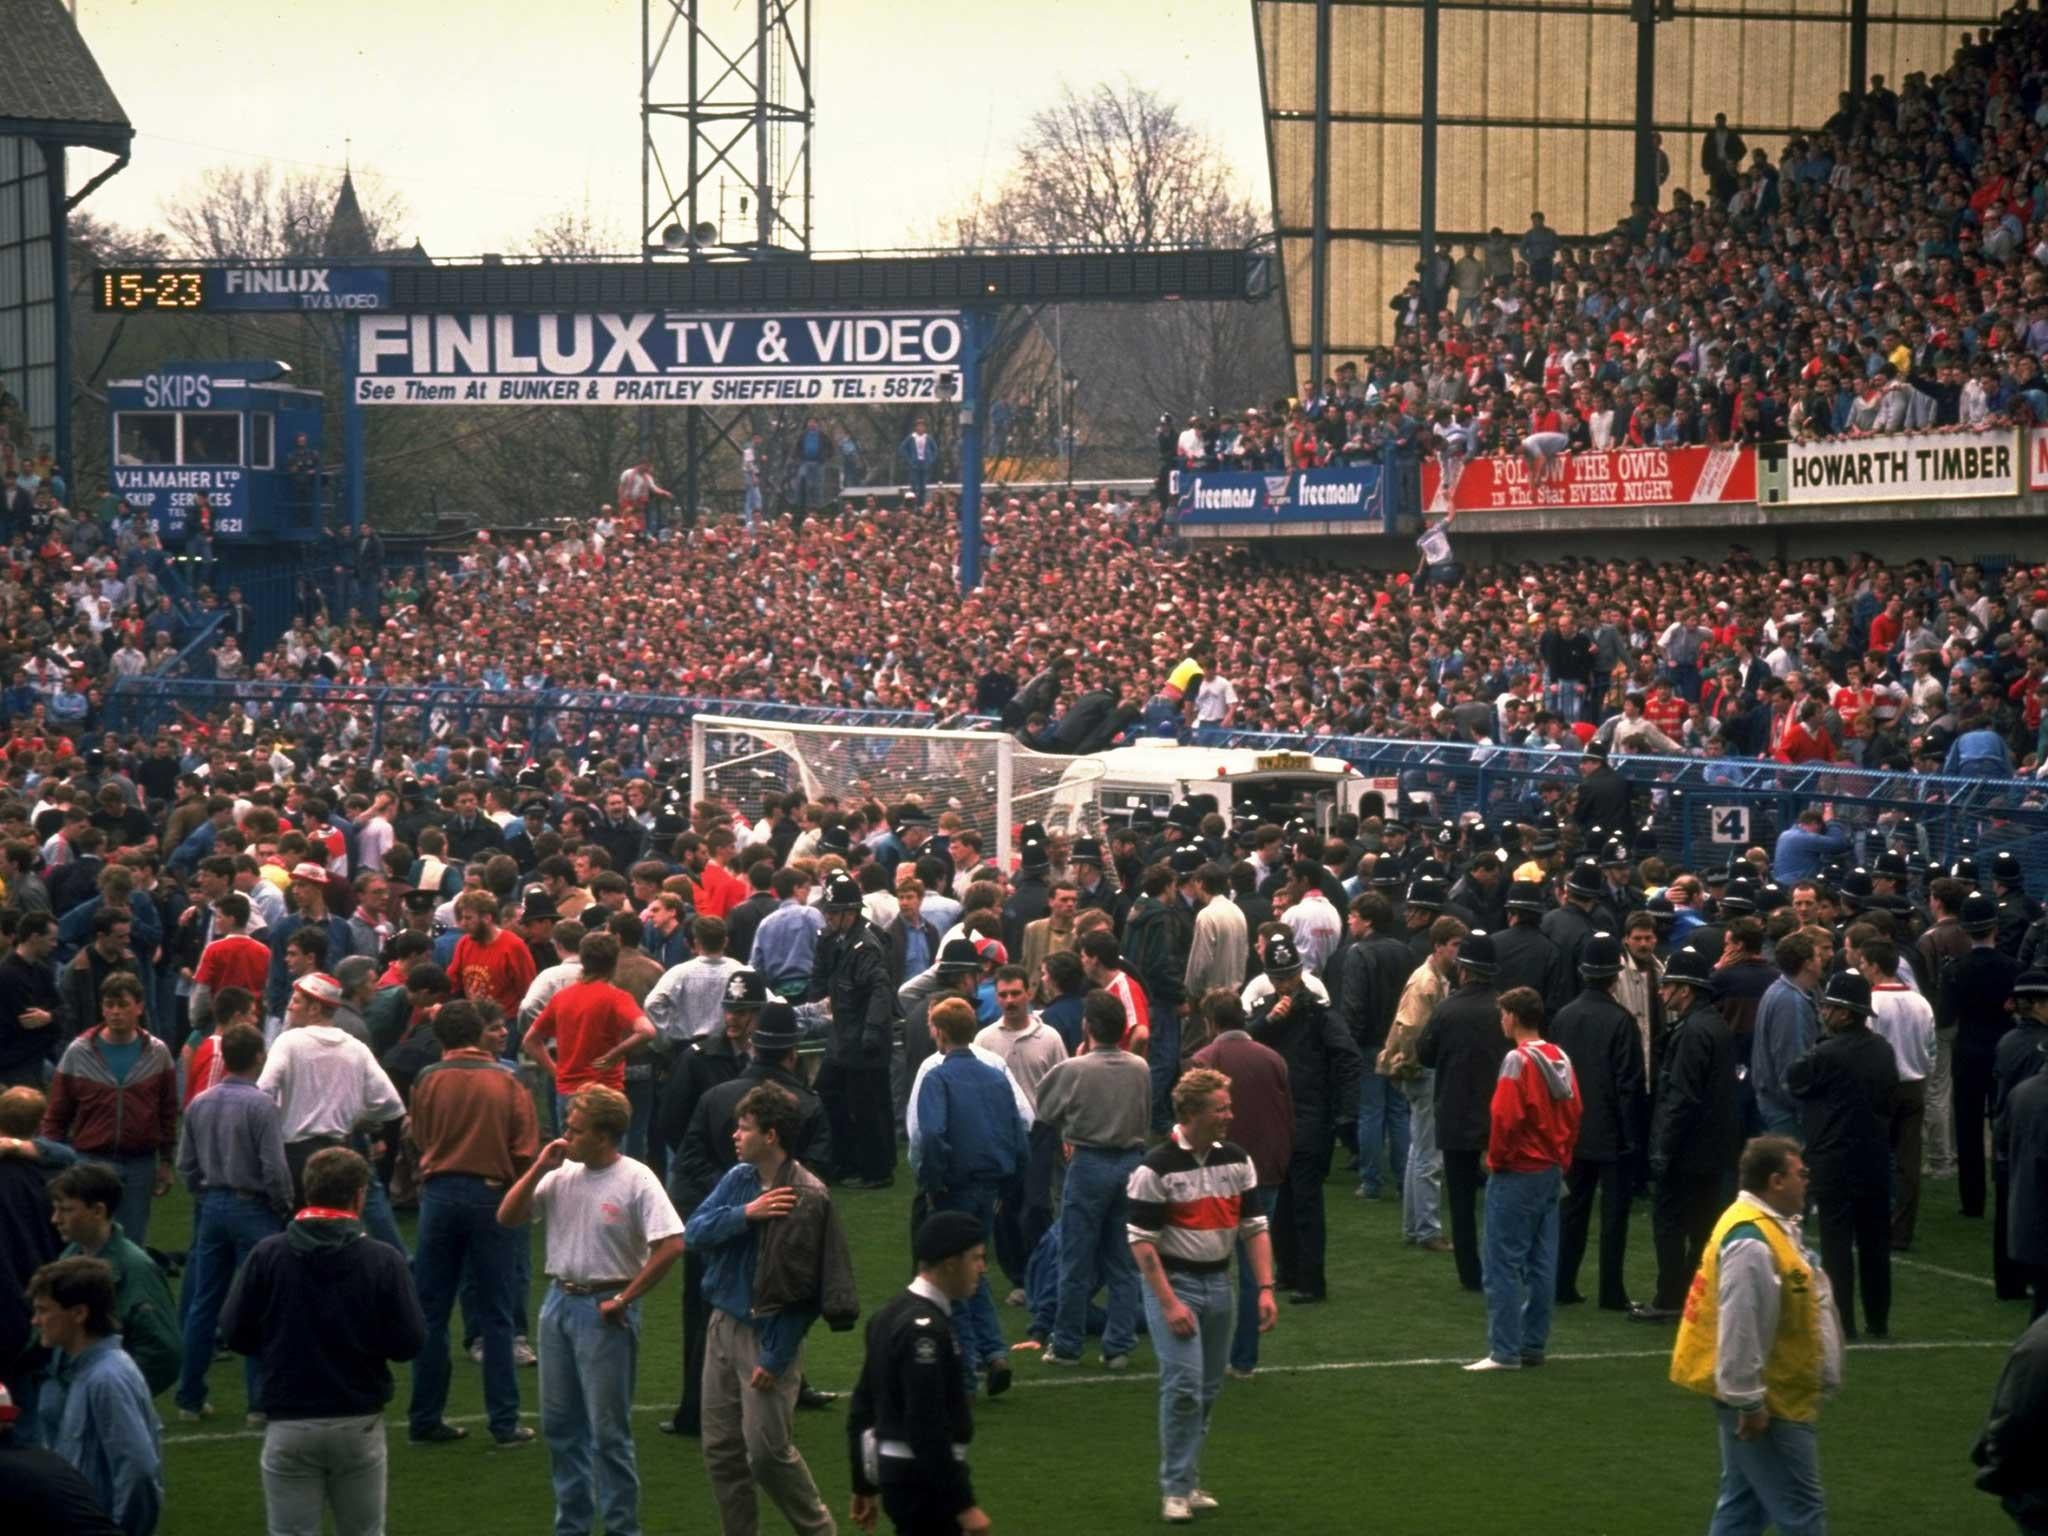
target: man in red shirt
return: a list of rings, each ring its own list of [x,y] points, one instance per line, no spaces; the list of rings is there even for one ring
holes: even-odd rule
[[[566,1117],[568,1100],[581,1088],[594,1083],[624,1093],[624,1056],[638,1044],[653,1038],[655,1027],[631,996],[612,982],[620,954],[619,939],[605,930],[585,935],[579,949],[581,978],[553,996],[526,1032],[523,1049],[554,1080],[558,1116]],[[559,1039],[559,1050],[550,1050],[549,1042]]]
[[[497,896],[480,889],[465,892],[456,900],[456,917],[466,930],[453,951],[449,972],[458,994],[473,1000],[495,1000],[509,1019],[516,1019],[522,1002],[538,971],[529,946],[518,935],[503,930],[498,926],[499,908]]]
[[[1561,1048],[1541,1038],[1545,1005],[1534,989],[1517,986],[1499,997],[1501,1031],[1512,1043],[1497,1078],[1490,1110],[1483,1267],[1489,1324],[1489,1354],[1464,1369],[1477,1372],[1518,1369],[1543,1363],[1553,1308],[1557,1262],[1560,1189],[1576,1145],[1582,1104],[1573,1067]]]
[[[1675,694],[1669,679],[1660,677],[1653,682],[1643,707],[1645,717],[1674,741],[1682,741],[1684,728],[1689,714],[1689,707],[1685,700]]]
[[[193,990],[190,1001],[190,1015],[195,1027],[211,1027],[212,1000],[226,987],[236,987],[261,996],[265,990],[271,958],[269,947],[246,933],[252,910],[248,897],[232,891],[213,903],[213,939],[204,947],[193,975]]]

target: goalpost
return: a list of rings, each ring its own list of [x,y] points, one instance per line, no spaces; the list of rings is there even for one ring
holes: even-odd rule
[[[982,835],[985,855],[1006,863],[1017,825],[1039,820],[1061,831],[1094,833],[1101,827],[1093,789],[1102,766],[1090,759],[1038,753],[1020,746],[1009,733],[996,730],[927,730],[791,723],[731,716],[695,715],[690,724],[691,799],[717,802],[754,821],[767,795],[800,792],[809,800],[829,795],[843,803],[871,799],[889,808],[915,798],[933,817],[952,809]]]

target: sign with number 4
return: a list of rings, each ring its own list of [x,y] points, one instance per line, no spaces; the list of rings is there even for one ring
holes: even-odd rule
[[[1719,845],[1747,846],[1750,841],[1750,813],[1747,806],[1717,806],[1709,809],[1710,842]]]

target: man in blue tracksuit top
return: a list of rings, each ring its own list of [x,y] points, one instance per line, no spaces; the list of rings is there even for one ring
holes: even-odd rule
[[[932,1212],[957,1211],[972,1215],[986,1231],[992,1229],[998,1193],[1004,1182],[1022,1174],[1028,1160],[1027,1133],[1006,1072],[977,1058],[971,1046],[979,1026],[973,1006],[963,998],[949,997],[932,1005],[927,1019],[940,1060],[926,1072],[916,1091],[916,1131],[909,1150],[919,1190]],[[985,1276],[974,1294],[959,1310],[958,1331],[971,1392],[985,1369],[990,1396],[1000,1395],[1011,1383],[1008,1353]]]
[[[1773,880],[1789,889],[1794,884],[1816,878],[1829,861],[1847,852],[1850,840],[1847,829],[1839,823],[1829,821],[1820,808],[1808,807],[1799,814],[1796,824],[1779,835],[1774,849],[1772,871]]]

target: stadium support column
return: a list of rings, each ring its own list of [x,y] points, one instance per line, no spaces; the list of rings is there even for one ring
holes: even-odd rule
[[[1435,312],[1441,296],[1435,292],[1436,207],[1439,114],[1438,93],[1440,10],[1438,0],[1423,0],[1422,8],[1419,220],[1421,319],[1424,332],[1433,333]]]
[[[344,396],[342,404],[344,466],[349,532],[353,535],[360,532],[365,517],[365,419],[358,395],[361,319],[355,315],[344,316],[342,345]],[[311,514],[315,533],[320,529],[317,487]]]
[[[981,499],[983,464],[983,364],[994,333],[996,317],[994,311],[969,308],[961,314],[962,340],[959,380],[960,478],[958,537],[958,573],[962,594],[970,594],[981,582]]]
[[[1656,37],[1658,0],[1634,0],[1632,12],[1636,30],[1636,81],[1634,114],[1633,201],[1654,210],[1659,203],[1658,152],[1655,118]]]
[[[1869,6],[1867,0],[1850,0],[1849,17],[1849,46],[1848,55],[1849,90],[1859,102],[1866,95],[1868,80]]]
[[[1328,197],[1330,150],[1332,0],[1315,0],[1314,127],[1312,181],[1312,215],[1309,368],[1312,389],[1320,385],[1326,366],[1329,271]]]

